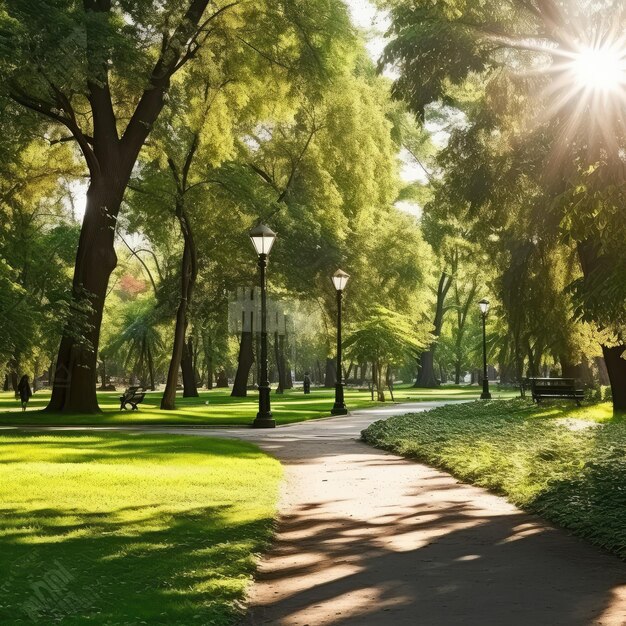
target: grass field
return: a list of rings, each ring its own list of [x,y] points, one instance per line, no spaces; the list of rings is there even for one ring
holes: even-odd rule
[[[45,407],[49,398],[49,391],[37,392],[30,401],[27,413],[21,413],[19,403],[10,392],[0,392],[0,424],[37,424],[44,425],[63,424],[74,425],[97,424],[168,424],[249,425],[254,420],[258,407],[258,394],[250,390],[248,398],[232,398],[229,390],[216,389],[209,391],[201,391],[199,398],[178,398],[176,412],[161,411],[159,407],[161,392],[148,393],[138,412],[119,411],[119,392],[98,393],[99,402],[103,411],[102,415],[68,414],[59,415],[43,413],[41,409]],[[311,395],[305,396],[301,390],[290,390],[282,395],[272,394],[272,411],[278,424],[284,424],[328,416],[334,402],[334,389],[313,389]],[[406,385],[397,387],[394,391],[395,401],[446,400],[465,400],[477,397],[481,390],[477,387],[459,387],[447,386],[436,389],[413,389]],[[372,402],[369,392],[346,388],[345,397],[349,410],[377,406],[377,402]],[[499,398],[509,396],[514,392],[500,392]]]
[[[626,559],[626,418],[613,416],[611,403],[607,403],[577,408],[570,403],[537,406],[526,400],[515,400],[469,403],[442,407],[425,413],[392,418],[384,422],[377,422],[363,432],[364,439],[369,443],[447,470],[465,482],[472,482],[504,495],[518,506],[537,513]]]
[[[198,624],[225,625],[235,621],[255,564],[255,555],[265,547],[271,535],[281,469],[279,463],[250,444],[201,437],[99,434],[27,435],[0,435],[0,510],[0,623],[6,625],[34,623],[80,625]]]

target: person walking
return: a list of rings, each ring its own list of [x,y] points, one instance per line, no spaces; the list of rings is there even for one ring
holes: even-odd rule
[[[25,411],[28,403],[32,395],[32,391],[29,383],[29,379],[27,375],[24,375],[20,380],[17,387],[18,392],[20,397],[22,407],[22,411]]]

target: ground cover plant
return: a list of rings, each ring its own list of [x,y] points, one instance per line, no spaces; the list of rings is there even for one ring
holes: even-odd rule
[[[373,424],[363,432],[363,439],[371,444],[447,470],[462,480],[474,483],[504,495],[514,503],[576,533],[626,559],[626,419],[613,415],[611,404],[605,403],[575,408],[572,404],[536,405],[524,398],[503,401],[477,402],[444,406],[424,413],[408,415]]]
[[[251,444],[203,437],[66,433],[60,436],[25,434],[0,435],[0,459],[4,479],[0,483],[0,565],[1,571],[0,624],[32,623],[95,624],[230,624],[235,621],[255,564],[255,555],[265,547],[271,535],[281,465]],[[257,487],[262,476],[263,490]]]
[[[148,393],[138,412],[119,411],[119,392],[98,392],[98,400],[103,414],[75,413],[54,414],[41,412],[49,400],[49,393],[44,391],[37,393],[31,400],[28,410],[24,415],[12,392],[0,392],[0,424],[52,425],[57,424],[125,424],[142,425],[146,424],[245,425],[251,424],[258,410],[258,394],[250,391],[247,398],[230,397],[230,389],[216,389],[209,391],[201,391],[197,398],[177,398],[177,411],[159,411],[161,392]],[[290,390],[281,395],[272,394],[272,412],[278,424],[286,424],[311,419],[329,416],[334,400],[334,389],[313,389],[311,394],[305,396],[301,390]],[[475,398],[481,391],[476,387],[444,387],[437,389],[414,389],[405,384],[395,390],[395,399],[399,402],[437,400],[466,400]],[[346,402],[350,410],[354,410],[376,406],[367,390],[347,389],[345,393]],[[513,394],[513,391],[501,392],[501,397]]]

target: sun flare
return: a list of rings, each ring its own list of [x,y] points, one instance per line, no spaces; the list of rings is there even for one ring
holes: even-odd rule
[[[626,84],[626,50],[614,45],[604,45],[583,48],[575,54],[571,62],[571,69],[574,75],[576,82],[580,88],[597,91],[610,92],[623,88]]]

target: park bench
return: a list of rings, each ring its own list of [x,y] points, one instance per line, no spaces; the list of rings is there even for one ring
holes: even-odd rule
[[[584,390],[578,388],[576,379],[572,378],[527,378],[524,385],[529,388],[531,392],[533,401],[538,403],[545,399],[572,399],[579,405],[584,398]]]
[[[127,410],[127,405],[131,405],[131,410],[138,410],[138,404],[143,402],[145,395],[146,391],[141,387],[134,386],[136,387],[129,387],[120,398],[120,410]]]

